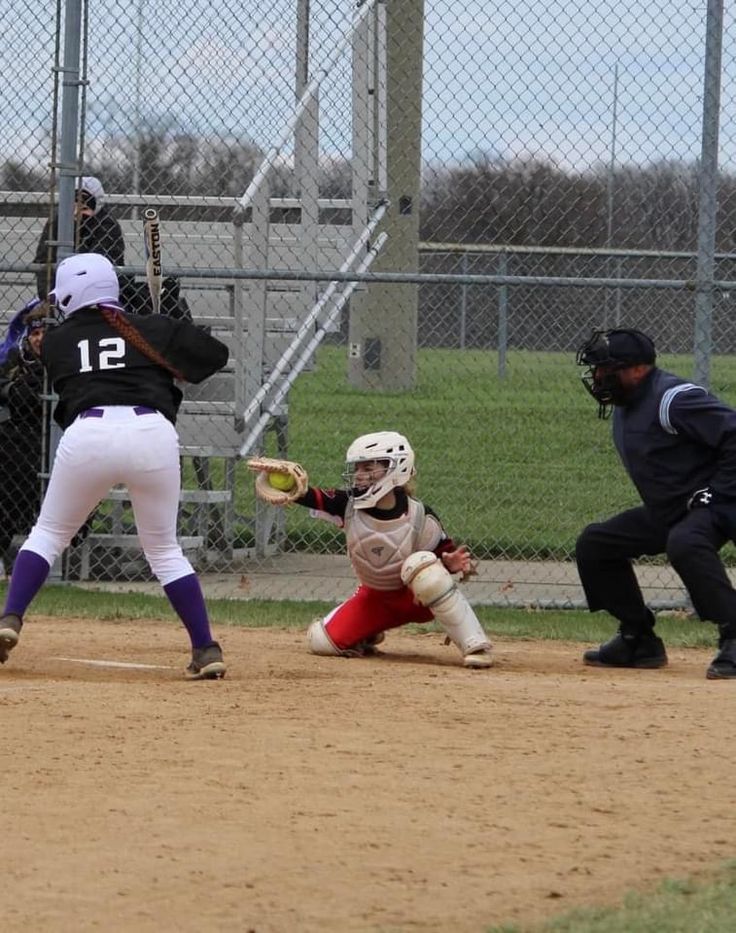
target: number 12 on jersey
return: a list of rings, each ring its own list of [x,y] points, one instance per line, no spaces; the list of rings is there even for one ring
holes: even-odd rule
[[[123,337],[106,337],[95,342],[85,338],[77,343],[80,353],[80,373],[126,367],[124,361],[126,346]]]

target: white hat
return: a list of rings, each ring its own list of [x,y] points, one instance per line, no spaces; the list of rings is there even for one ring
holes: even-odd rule
[[[95,214],[105,200],[105,192],[102,184],[99,179],[93,176],[83,176],[77,190],[85,192],[95,199]]]

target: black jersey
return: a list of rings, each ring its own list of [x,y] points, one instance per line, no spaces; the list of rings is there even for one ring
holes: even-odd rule
[[[137,405],[155,408],[174,424],[182,396],[170,372],[152,361],[131,345],[104,318],[97,307],[79,309],[59,326],[48,330],[42,344],[41,357],[59,400],[53,416],[61,428],[66,428],[80,412],[92,407],[108,405]],[[228,360],[228,347],[187,320],[175,320],[161,315],[139,316],[124,314],[126,318],[167,361],[191,383],[199,383],[222,368]]]

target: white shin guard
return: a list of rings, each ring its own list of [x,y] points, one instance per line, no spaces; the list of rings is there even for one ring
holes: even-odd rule
[[[409,556],[402,565],[402,580],[412,591],[418,602],[431,610],[437,621],[450,639],[461,650],[467,667],[489,667],[491,643],[484,632],[476,615],[465,596],[460,591],[454,579],[434,553],[429,551],[418,551]]]

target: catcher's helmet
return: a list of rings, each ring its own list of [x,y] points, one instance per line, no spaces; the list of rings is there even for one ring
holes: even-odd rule
[[[54,288],[49,294],[49,300],[63,319],[81,308],[101,304],[119,305],[119,282],[113,265],[106,257],[95,253],[82,253],[65,258],[57,267]]]
[[[352,494],[355,508],[370,508],[395,487],[404,486],[414,476],[414,453],[406,437],[394,431],[385,431],[363,435],[354,440],[347,450],[344,478],[348,491]],[[384,476],[364,489],[355,488],[355,468],[358,463],[375,460],[385,461],[387,468]]]
[[[588,372],[582,378],[583,385],[599,404],[599,417],[605,418],[610,411],[610,405],[625,404],[629,392],[623,388],[619,375],[620,371],[639,364],[653,365],[656,360],[656,352],[652,339],[641,331],[634,329],[613,329],[611,330],[594,330],[591,336],[577,351],[576,364],[588,367]]]

